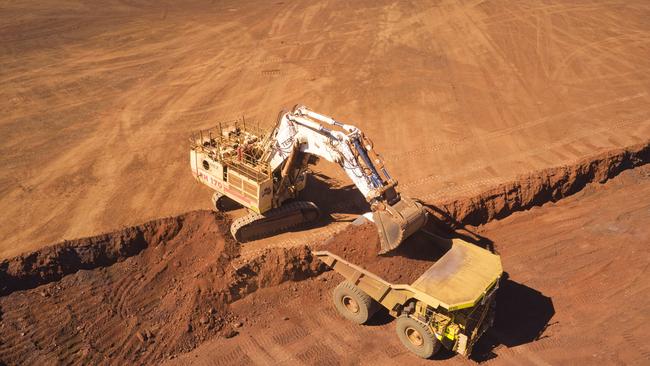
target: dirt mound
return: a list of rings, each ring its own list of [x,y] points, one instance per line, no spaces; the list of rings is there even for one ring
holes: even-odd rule
[[[443,249],[437,246],[422,234],[416,234],[402,243],[398,248],[387,255],[378,255],[380,243],[376,227],[371,222],[360,225],[350,225],[323,244],[314,244],[315,248],[321,250],[327,250],[371,272],[392,283],[411,284],[444,253]]]
[[[0,360],[10,364],[40,364],[67,363],[94,364],[109,361],[116,364],[133,363],[156,363],[165,358],[191,349],[208,338],[233,335],[237,326],[236,318],[228,309],[230,303],[260,288],[279,284],[285,281],[304,279],[317,273],[320,269],[306,248],[277,249],[267,250],[238,269],[230,264],[238,254],[238,245],[231,241],[224,218],[208,211],[197,211],[175,218],[158,220],[112,233],[58,244],[38,252],[4,261],[2,282],[7,296],[0,298],[2,321],[0,328]],[[45,284],[26,291],[14,290],[32,287],[41,283]]]
[[[255,258],[236,270],[235,273],[236,276],[230,284],[230,293],[233,300],[240,298],[261,288],[275,286],[286,281],[296,281],[303,280],[325,270],[325,266],[322,262],[315,260],[310,251],[307,247],[294,247],[290,248],[275,248],[265,250]]]

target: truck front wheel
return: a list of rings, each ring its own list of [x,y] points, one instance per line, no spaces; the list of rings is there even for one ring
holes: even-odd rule
[[[339,313],[348,319],[358,324],[365,324],[378,309],[378,305],[370,296],[348,281],[342,281],[335,289],[333,293],[333,298],[335,306]]]
[[[431,330],[427,325],[404,314],[396,319],[397,330],[397,334],[400,340],[408,349],[419,357],[427,359],[433,356],[440,349],[440,344]]]

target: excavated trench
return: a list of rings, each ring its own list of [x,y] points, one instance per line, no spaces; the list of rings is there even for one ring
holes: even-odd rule
[[[540,206],[548,202],[554,202],[578,192],[591,183],[604,183],[621,172],[647,163],[650,159],[650,142],[646,142],[625,148],[607,151],[581,160],[574,164],[549,168],[523,175],[512,181],[497,186],[470,197],[461,197],[441,202],[434,203],[435,207],[431,206],[439,219],[455,227],[462,225],[471,225],[476,226],[484,224],[492,220],[504,218],[515,212],[529,209],[535,206]]]
[[[154,363],[192,349],[207,339],[217,336],[235,336],[240,320],[229,309],[229,304],[261,288],[276,286],[287,281],[299,281],[319,274],[324,268],[311,254],[307,247],[278,248],[268,249],[236,268],[233,261],[239,256],[239,246],[229,238],[227,218],[208,211],[194,211],[180,216],[156,220],[110,233],[60,243],[0,262],[0,364],[39,364],[60,363],[93,364],[109,361],[116,364],[131,363]],[[603,183],[622,171],[647,163],[650,156],[650,145],[646,143],[625,149],[607,152],[569,166],[558,167],[532,173],[474,196],[428,205],[438,225],[456,229],[465,225],[479,225],[515,212],[560,199],[577,192],[590,183]],[[330,250],[393,282],[409,283],[442,254],[417,234],[393,256],[377,258],[374,245],[378,245],[374,227],[367,226],[349,226],[326,243],[313,243],[314,248]]]
[[[650,159],[650,144],[646,143],[623,149],[605,152],[588,159],[583,159],[572,165],[549,168],[522,176],[511,182],[505,183],[476,195],[435,203],[422,202],[433,217],[426,229],[434,231],[439,235],[461,235],[464,239],[492,250],[490,242],[470,231],[462,230],[466,226],[478,226],[496,219],[502,219],[515,212],[529,209],[550,202],[554,202],[578,192],[591,183],[604,183],[621,172],[647,163]],[[413,282],[436,260],[443,255],[447,244],[439,245],[431,245],[431,237],[421,233],[415,234],[387,256],[374,255],[379,251],[379,240],[373,225],[351,225],[323,244],[315,244],[318,248],[328,250],[349,260],[391,282],[409,284]]]

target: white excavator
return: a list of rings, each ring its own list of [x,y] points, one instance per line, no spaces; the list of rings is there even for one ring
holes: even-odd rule
[[[398,247],[403,240],[424,226],[427,220],[427,213],[419,203],[401,196],[396,190],[397,182],[388,173],[379,155],[375,153],[371,141],[356,127],[343,123],[299,105],[289,112],[282,110],[271,133],[266,133],[242,120],[224,124],[192,134],[190,158],[191,168],[195,178],[215,191],[212,200],[215,209],[223,210],[232,200],[249,210],[249,214],[234,220],[231,226],[231,233],[236,240],[244,242],[268,236],[313,222],[319,218],[320,212],[315,203],[299,200],[299,194],[306,186],[309,164],[320,158],[338,164],[352,181],[370,205],[372,213],[364,215],[377,226],[381,245],[380,254],[386,253]]]

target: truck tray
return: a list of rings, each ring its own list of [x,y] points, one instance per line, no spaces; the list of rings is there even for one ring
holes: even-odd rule
[[[450,310],[457,310],[473,306],[502,274],[502,268],[499,256],[493,254],[477,246],[459,239],[453,239],[451,247],[447,253],[420,276],[411,286],[417,290],[436,298],[444,307]]]
[[[354,284],[358,286],[372,297],[390,310],[396,304],[403,303],[409,298],[416,298],[436,307],[441,306],[450,311],[458,310],[474,306],[489,292],[494,288],[502,273],[500,257],[484,249],[459,239],[442,239],[446,242],[451,242],[450,249],[443,255],[441,259],[434,263],[412,284],[393,284],[366,270],[328,251],[319,251],[313,252],[319,259]]]

